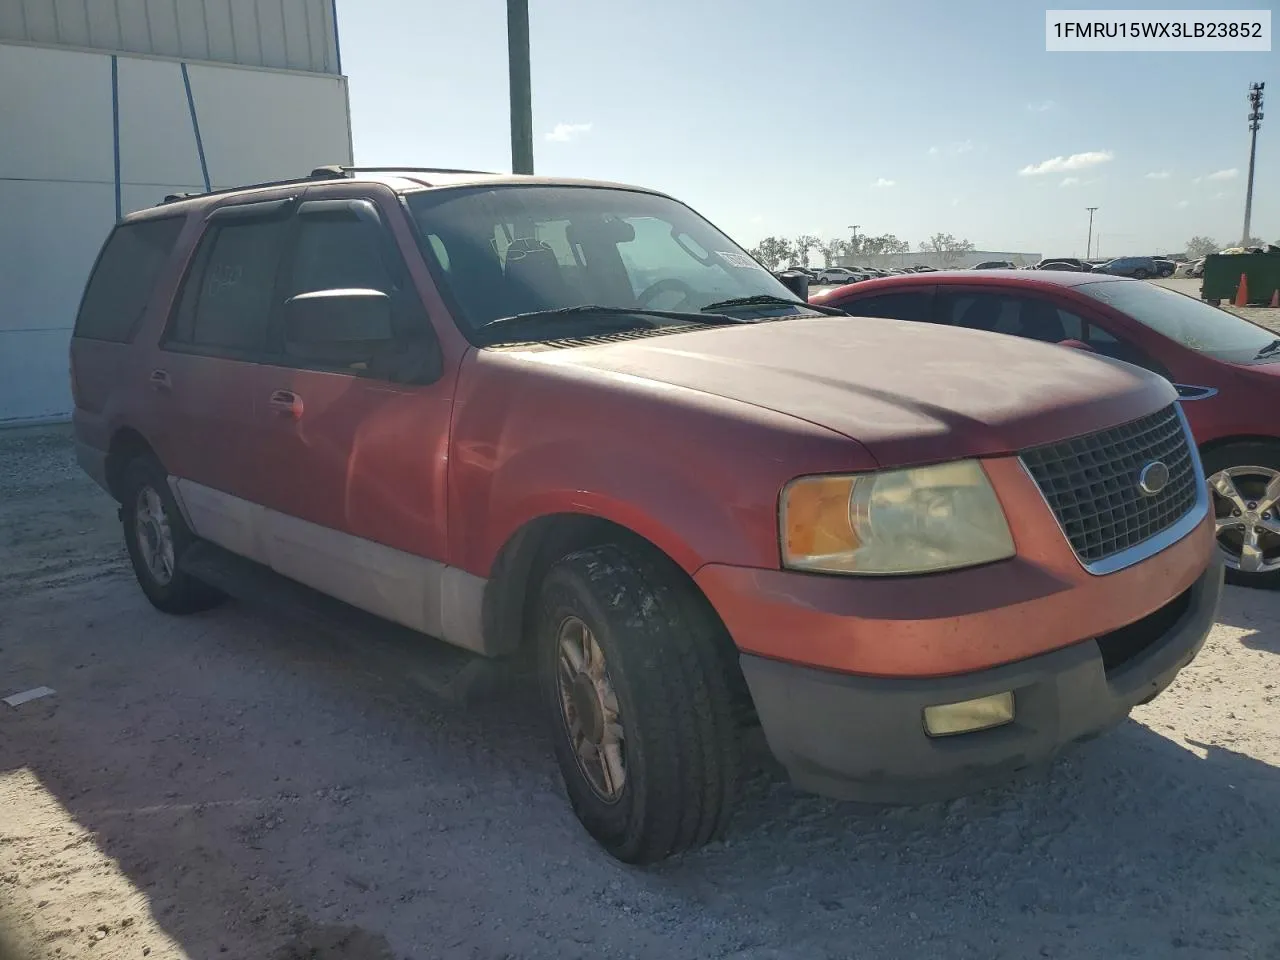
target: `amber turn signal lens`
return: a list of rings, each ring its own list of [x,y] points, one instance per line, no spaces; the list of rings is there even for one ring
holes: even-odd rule
[[[860,540],[850,523],[850,501],[855,481],[853,477],[811,477],[793,483],[786,489],[783,502],[784,546],[787,559],[827,556],[855,551],[860,545]]]

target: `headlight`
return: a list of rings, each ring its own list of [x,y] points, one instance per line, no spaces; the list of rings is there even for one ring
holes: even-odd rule
[[[783,491],[780,520],[784,567],[808,571],[855,574],[913,574],[955,569],[1012,557],[1016,551],[1003,510],[980,463],[969,460],[855,476],[820,476],[801,478],[789,484]]]

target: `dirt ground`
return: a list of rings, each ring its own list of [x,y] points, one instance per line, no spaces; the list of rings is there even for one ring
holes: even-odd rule
[[[500,958],[976,958],[1280,958],[1280,595],[1229,589],[1207,648],[1169,691],[1117,730],[1025,782],[945,805],[894,811],[869,810],[797,794],[766,764],[755,774],[724,842],[653,870],[624,869],[599,851],[571,818],[536,712],[521,696],[462,709],[433,700],[413,685],[415,650],[361,648],[305,632],[237,604],[181,620],[149,608],[126,570],[113,504],[76,471],[66,429],[0,431],[0,697],[46,684],[57,692],[12,709],[0,703],[0,957],[285,960],[496,960]]]

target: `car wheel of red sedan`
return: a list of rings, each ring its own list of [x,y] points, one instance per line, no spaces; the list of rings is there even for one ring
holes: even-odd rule
[[[1275,588],[1280,586],[1280,445],[1260,443],[1240,443],[1212,450],[1203,457],[1214,509],[1217,540],[1227,567],[1227,581],[1244,586]]]

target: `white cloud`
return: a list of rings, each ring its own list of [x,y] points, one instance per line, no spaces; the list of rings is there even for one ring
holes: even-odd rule
[[[1080,184],[1080,179],[1076,177],[1065,177],[1060,183],[1060,187],[1067,187]]]
[[[957,141],[947,144],[944,148],[940,148],[936,145],[929,148],[928,153],[932,156],[936,156],[944,152],[948,155],[955,156],[971,152],[975,149],[975,144],[970,138],[963,141]]]
[[[764,220],[763,216],[757,214],[750,217],[750,222],[753,224],[758,224],[763,222]]]
[[[879,188],[884,188],[893,187],[897,181],[880,177],[873,184],[874,187]]]
[[[1027,176],[1050,174],[1083,169],[1105,163],[1113,159],[1113,154],[1109,151],[1090,151],[1071,155],[1066,157],[1060,156],[1054,157],[1037,164],[1029,165],[1018,171],[1020,175]]]
[[[1185,200],[1180,200],[1177,204],[1178,209],[1183,209],[1189,206],[1189,201],[1184,199]]]
[[[566,142],[576,139],[592,130],[592,123],[562,123],[557,124],[551,131],[546,134],[546,141]]]
[[[961,205],[962,199],[957,197],[952,199],[951,204],[953,207]]]
[[[1155,180],[1165,180],[1171,178],[1171,172],[1166,170],[1149,172],[1145,176],[1146,179]]]
[[[936,155],[940,152],[938,146],[931,146],[927,152],[931,155]]]
[[[1206,179],[1213,181],[1222,181],[1235,179],[1238,174],[1237,168],[1230,168],[1217,171],[1208,175]]]
[[[1041,113],[1046,112],[1054,108],[1056,104],[1051,100],[1046,100],[1035,103],[1029,103],[1027,106],[1028,111],[1035,113]]]
[[[1229,194],[1220,191],[1214,194],[1213,199],[1218,200],[1222,200],[1227,198]]]

